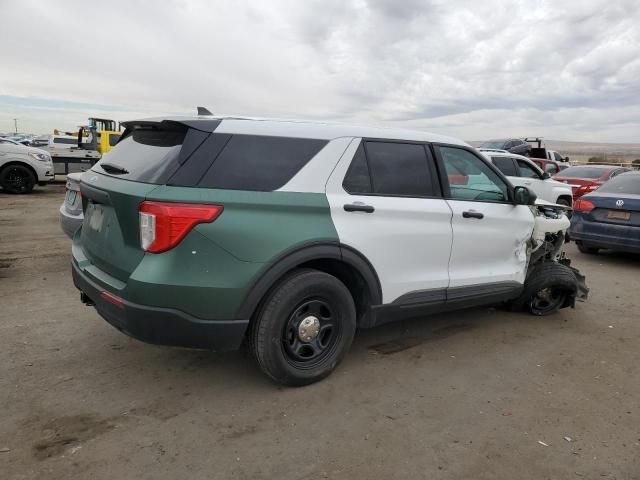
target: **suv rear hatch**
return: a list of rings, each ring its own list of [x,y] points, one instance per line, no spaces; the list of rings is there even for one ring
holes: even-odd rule
[[[211,131],[199,130],[177,122],[164,121],[160,122],[142,122],[126,124],[127,129],[116,146],[83,176],[81,186],[84,216],[80,239],[80,247],[89,261],[103,272],[124,283],[141,261],[145,253],[140,245],[139,220],[139,206],[151,191],[165,182],[177,169],[181,162],[205,140]],[[212,130],[220,122],[201,122]]]

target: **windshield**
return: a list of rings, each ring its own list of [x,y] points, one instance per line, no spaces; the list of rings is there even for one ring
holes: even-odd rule
[[[601,187],[598,189],[598,193],[630,194],[640,195],[640,174],[633,174],[620,175],[607,182]]]
[[[571,167],[563,170],[560,176],[563,177],[577,178],[588,179],[595,179],[599,178],[605,174],[606,170],[602,168],[592,167],[588,167]]]
[[[504,140],[491,140],[482,143],[480,148],[503,149],[504,148],[505,142]]]

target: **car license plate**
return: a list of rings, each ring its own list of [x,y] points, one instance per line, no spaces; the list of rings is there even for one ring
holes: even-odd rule
[[[609,211],[607,216],[612,219],[627,220],[631,219],[630,218],[630,212],[622,211]]]
[[[67,204],[72,205],[75,203],[77,192],[72,190],[68,190],[66,196],[66,200]]]

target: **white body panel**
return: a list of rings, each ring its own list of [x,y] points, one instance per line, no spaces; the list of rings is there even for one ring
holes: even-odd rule
[[[524,282],[528,260],[527,253],[527,242],[531,237],[534,224],[533,214],[528,206],[496,203],[447,200],[453,212],[452,224],[454,239],[449,267],[450,287],[456,287],[508,281]],[[463,218],[462,213],[471,210],[482,213],[484,218]]]
[[[437,199],[393,197],[366,195],[352,195],[343,190],[342,183],[346,172],[359,144],[355,139],[346,151],[327,182],[326,193],[330,206],[332,219],[341,242],[361,252],[374,266],[381,284],[384,303],[390,303],[405,293],[420,290],[446,288],[449,283],[448,277],[449,259],[452,241],[451,210],[445,200]],[[375,207],[374,213],[356,212],[346,212],[343,205],[359,202]]]

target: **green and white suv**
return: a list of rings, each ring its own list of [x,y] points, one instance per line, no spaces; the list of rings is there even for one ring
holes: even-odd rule
[[[421,132],[301,122],[231,118],[200,117],[155,119],[129,122],[118,145],[82,177],[83,225],[73,238],[73,278],[84,302],[94,306],[109,323],[131,336],[150,343],[220,350],[238,349],[246,339],[262,370],[278,383],[301,386],[327,376],[347,353],[357,328],[372,327],[391,320],[491,303],[505,303],[543,315],[574,304],[575,298],[587,295],[582,276],[570,267],[561,250],[569,220],[556,206],[534,206],[535,195],[524,187],[513,187],[502,173],[473,148],[458,140]]]

